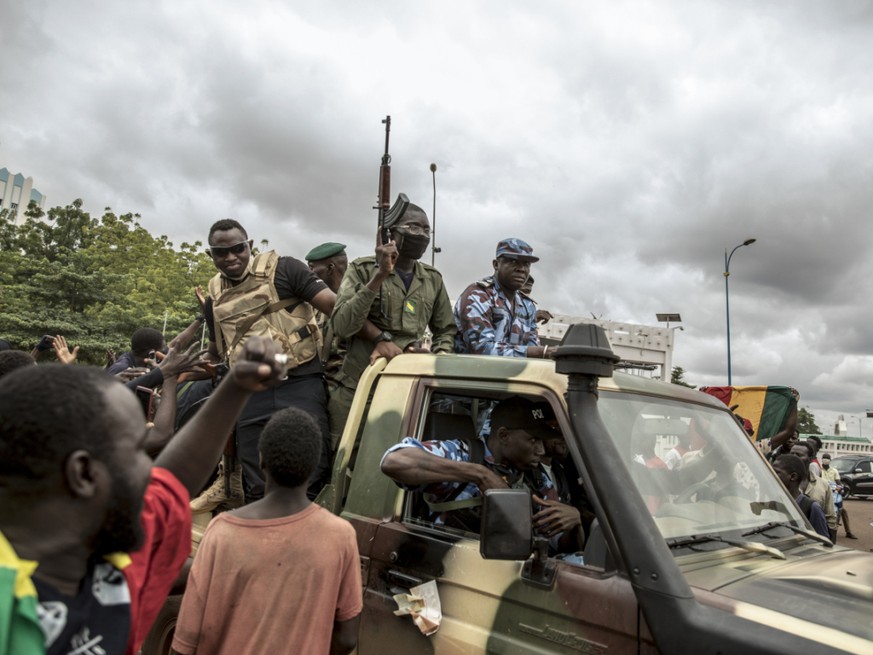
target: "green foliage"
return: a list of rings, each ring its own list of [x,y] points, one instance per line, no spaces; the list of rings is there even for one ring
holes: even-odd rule
[[[806,408],[800,407],[797,413],[797,423],[796,428],[799,433],[804,434],[810,434],[821,435],[822,433],[819,427],[816,423],[814,415]]]
[[[18,348],[29,351],[43,334],[63,334],[71,346],[80,345],[79,360],[100,365],[105,361],[105,349],[112,348],[119,354],[129,349],[130,336],[139,327],[165,328],[167,341],[187,326],[200,311],[192,288],[205,285],[215,268],[200,242],[175,247],[165,236],[154,237],[138,223],[139,215],[130,213],[118,216],[107,207],[101,218],[95,219],[82,209],[82,200],[76,200],[68,206],[51,208],[46,215],[32,202],[28,208],[23,225],[15,226],[10,216],[0,212],[0,336]]]
[[[687,383],[684,379],[685,371],[683,367],[677,366],[673,366],[671,374],[671,383],[690,388],[696,388],[696,386],[692,384]]]

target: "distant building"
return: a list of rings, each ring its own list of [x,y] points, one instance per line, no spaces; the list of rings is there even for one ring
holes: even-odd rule
[[[551,346],[558,345],[571,325],[578,323],[598,325],[603,328],[614,353],[621,358],[615,368],[646,377],[651,377],[669,382],[671,378],[675,328],[670,328],[562,315],[557,315],[548,322],[538,326],[538,333],[542,343]]]
[[[7,168],[3,167],[0,171],[0,197],[2,201],[0,205],[0,210],[9,210],[15,214],[14,223],[21,224],[24,220],[24,212],[32,199],[41,209],[45,210],[46,197],[33,187],[33,177],[25,178],[21,173],[11,174]]]
[[[820,452],[826,452],[830,454],[834,457],[842,455],[861,454],[869,454],[873,453],[873,443],[868,439],[864,437],[851,437],[843,435],[817,435],[822,441],[822,448]],[[807,434],[800,434],[800,439],[804,440],[813,435]]]

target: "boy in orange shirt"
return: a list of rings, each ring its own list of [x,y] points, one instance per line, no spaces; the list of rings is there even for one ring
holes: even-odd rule
[[[266,478],[266,497],[234,511],[218,515],[208,527],[192,566],[175,633],[173,650],[184,655],[199,653],[220,654],[302,653],[321,654],[350,652],[356,647],[358,622],[363,603],[359,557],[355,532],[349,523],[307,500],[306,487],[319,458],[321,434],[312,416],[296,408],[286,408],[274,414],[259,437],[260,464]]]

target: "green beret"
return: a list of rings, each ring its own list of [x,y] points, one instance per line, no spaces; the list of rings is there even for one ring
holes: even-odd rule
[[[310,250],[305,257],[306,261],[310,262],[323,260],[344,253],[346,246],[340,243],[328,242],[319,245]]]

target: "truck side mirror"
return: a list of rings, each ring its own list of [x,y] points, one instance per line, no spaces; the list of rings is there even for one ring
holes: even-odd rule
[[[491,489],[484,492],[480,534],[480,553],[484,559],[515,560],[527,560],[532,552],[532,518],[530,492],[524,489]]]

